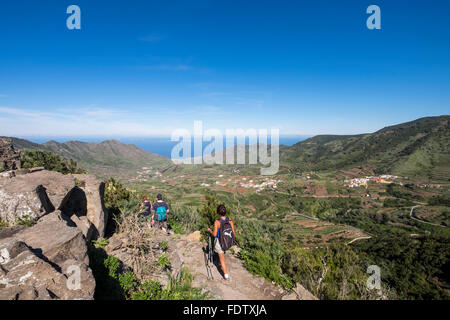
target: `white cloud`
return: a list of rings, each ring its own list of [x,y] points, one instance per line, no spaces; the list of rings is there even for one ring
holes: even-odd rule
[[[0,107],[0,135],[11,136],[72,136],[76,137],[83,136],[159,136],[163,135],[168,136],[176,128],[169,126],[162,128],[155,127],[143,120],[147,118],[145,113],[137,114],[115,109],[97,108],[79,108],[76,112],[59,110],[52,112],[43,112],[6,107]]]

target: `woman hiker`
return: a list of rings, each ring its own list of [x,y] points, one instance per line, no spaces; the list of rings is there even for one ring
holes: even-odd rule
[[[215,220],[214,225],[214,231],[208,228],[208,232],[215,238],[214,243],[214,251],[218,254],[220,262],[221,267],[224,275],[224,280],[230,280],[225,261],[225,251],[231,247],[234,243],[235,230],[233,221],[228,217],[226,215],[226,206],[222,204],[217,207],[217,212],[220,216],[218,220]],[[221,243],[226,246],[226,248],[222,247]],[[223,233],[221,235],[221,228]]]

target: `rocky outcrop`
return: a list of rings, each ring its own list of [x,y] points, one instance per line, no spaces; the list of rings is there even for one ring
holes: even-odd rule
[[[86,241],[99,237],[103,237],[108,216],[103,203],[104,183],[89,175],[67,175],[38,168],[34,169],[20,169],[4,172],[0,178],[0,219],[11,226],[0,230],[0,299],[93,299],[95,287],[95,280],[89,265]],[[35,224],[30,227],[16,225],[21,219],[34,220]]]
[[[9,175],[0,179],[0,219],[9,224],[13,225],[20,219],[28,219],[36,221],[47,214],[59,209],[65,217],[81,229],[88,241],[104,236],[108,215],[103,202],[104,188],[104,183],[89,175],[64,175],[54,171],[28,169],[25,173],[21,170],[11,171]]]
[[[43,170],[25,174],[17,174],[17,171],[12,171],[13,176],[0,179],[0,218],[5,222],[13,224],[20,218],[25,219],[37,220],[44,215],[58,209],[63,199],[70,190],[75,187],[75,179],[71,176],[61,174],[57,172]]]
[[[5,170],[15,170],[21,168],[21,164],[20,151],[16,150],[13,145],[11,139],[5,138],[0,138],[0,171]]]
[[[66,221],[64,216],[58,210],[39,220],[37,224],[29,228],[19,228],[0,235],[0,299],[93,299],[95,280],[89,267],[89,259],[87,255],[87,248],[84,236],[79,228]]]
[[[107,223],[108,219],[108,214],[104,204],[104,200],[105,184],[101,181],[90,175],[73,175],[77,180],[80,189],[83,191],[86,198],[86,214],[87,220],[94,226],[90,229],[93,234],[87,234],[87,238],[96,238],[104,236]]]
[[[161,270],[159,266],[152,269],[150,278],[157,281],[166,286],[169,282],[169,273],[173,279],[179,275],[183,267],[187,267],[193,276],[192,286],[207,289],[214,298],[228,300],[316,300],[318,299],[298,283],[292,293],[283,288],[259,276],[252,274],[245,268],[242,260],[236,256],[240,249],[235,246],[226,253],[227,266],[231,279],[230,281],[223,281],[218,256],[214,254],[214,261],[209,267],[214,279],[209,279],[205,261],[206,247],[205,242],[198,241],[200,232],[195,232],[189,235],[170,235],[154,228],[145,231],[149,236],[147,245],[156,261],[163,252],[168,255],[170,263],[169,270]],[[137,257],[135,251],[129,241],[128,236],[118,233],[109,239],[109,243],[105,248],[106,253],[119,259],[122,263],[124,268],[137,271],[133,263]],[[164,251],[159,245],[163,242],[167,242],[167,247]],[[149,263],[148,267],[153,264]]]

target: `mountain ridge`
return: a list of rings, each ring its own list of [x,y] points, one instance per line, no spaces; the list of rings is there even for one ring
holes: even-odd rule
[[[450,130],[450,115],[433,117],[425,117],[408,122],[386,127],[373,133],[354,135],[321,135],[310,138],[288,147],[280,148],[282,162],[288,167],[295,170],[327,170],[334,169],[338,170],[358,166],[365,166],[373,168],[377,172],[382,173],[388,171],[399,174],[444,179],[450,164],[449,146]]]
[[[110,176],[114,176],[119,178],[128,179],[136,175],[136,172],[144,166],[160,169],[170,166],[172,162],[169,158],[148,152],[139,148],[133,144],[125,144],[117,140],[112,139],[103,141],[98,143],[94,142],[84,142],[72,140],[62,143],[52,140],[46,142],[42,144],[35,143],[24,139],[10,137],[14,147],[20,150],[29,149],[50,151],[67,159],[72,159],[78,162],[81,167],[102,178],[106,178]]]

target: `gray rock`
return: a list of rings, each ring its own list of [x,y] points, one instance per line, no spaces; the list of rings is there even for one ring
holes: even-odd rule
[[[65,219],[58,210],[38,220],[37,224],[32,227],[24,229],[13,236],[15,238],[26,243],[31,249],[44,256],[50,261],[57,265],[69,259],[73,259],[88,264],[89,260],[87,254],[86,242],[83,234],[80,229],[65,220]]]
[[[69,175],[64,175],[60,173],[50,171],[43,170],[21,175],[16,175],[10,178],[2,178],[0,181],[0,218],[4,221],[12,224],[16,223],[17,219],[26,217],[33,220],[37,220],[41,217],[59,208],[62,201],[69,191],[75,187],[75,178]]]
[[[79,286],[68,276],[55,268],[27,247],[26,243],[13,239],[0,245],[0,300],[38,300],[61,299],[92,299],[95,287],[95,282],[90,271],[87,266],[74,260],[67,261],[73,268],[79,268],[80,272],[80,277]],[[64,271],[68,269],[65,265]]]
[[[89,266],[89,260],[84,236],[79,228],[75,226],[70,226],[71,222],[66,221],[58,210],[40,219],[34,226],[8,233],[12,236],[0,239],[0,299],[93,299],[95,280]],[[72,280],[79,274],[79,288],[68,285],[68,281],[73,284]]]
[[[16,170],[14,175],[10,177],[4,177],[0,179],[0,219],[11,225],[16,224],[19,218],[37,220],[49,213],[59,209],[66,217],[81,229],[88,241],[104,236],[108,215],[103,201],[104,191],[104,183],[89,175],[66,175],[56,172],[36,168],[34,169],[26,169],[27,173],[18,175]]]
[[[90,175],[81,175],[73,175],[77,182],[77,186],[70,191],[64,199],[60,207],[63,214],[72,219],[83,231],[88,241],[102,237],[104,238],[106,226],[108,219],[108,213],[103,201],[104,197],[105,183]],[[86,216],[87,221],[80,217]]]

